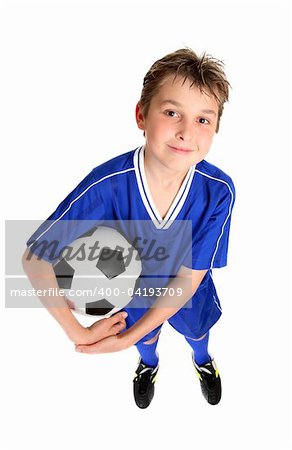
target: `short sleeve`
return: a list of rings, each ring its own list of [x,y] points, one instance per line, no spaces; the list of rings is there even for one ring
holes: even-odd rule
[[[66,198],[62,201],[54,212],[39,227],[28,240],[26,244],[34,254],[52,263],[57,260],[60,253],[64,247],[96,226],[100,225],[103,221],[105,216],[105,208],[99,190],[98,183],[95,179],[93,172],[90,172]]]
[[[231,180],[222,185],[222,194],[215,208],[205,226],[198,230],[192,237],[192,269],[202,270],[205,269],[219,268],[227,265],[227,260],[229,236],[230,231],[231,217],[235,199],[235,189],[232,181]]]

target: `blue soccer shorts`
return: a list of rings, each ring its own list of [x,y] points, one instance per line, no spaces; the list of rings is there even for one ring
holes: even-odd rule
[[[200,285],[195,294],[186,304],[185,307],[181,308],[178,312],[168,319],[169,324],[179,333],[187,337],[194,339],[198,339],[208,332],[211,327],[217,322],[222,314],[222,310],[218,296],[212,279],[208,277],[205,282]],[[136,323],[146,312],[148,308],[131,307],[131,303],[137,305],[138,301],[133,299],[123,310],[127,312],[128,316],[126,319],[126,329],[128,329]],[[157,335],[162,326],[161,324],[136,343],[143,343],[151,339]],[[159,309],[156,310],[159,314]]]

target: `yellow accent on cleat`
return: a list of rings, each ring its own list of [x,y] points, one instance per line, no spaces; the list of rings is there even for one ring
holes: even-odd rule
[[[202,378],[200,372],[195,368],[196,373],[200,381],[201,380],[202,382]]]
[[[215,367],[215,375],[217,379],[219,376],[219,371],[215,362],[213,360],[213,367]]]

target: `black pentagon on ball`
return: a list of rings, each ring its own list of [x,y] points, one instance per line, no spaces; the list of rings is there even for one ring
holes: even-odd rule
[[[105,315],[109,313],[114,307],[114,305],[113,305],[105,299],[101,299],[103,300],[93,301],[95,302],[86,303],[85,312],[90,315]]]
[[[60,289],[70,289],[71,287],[74,274],[74,269],[69,265],[65,259],[61,259],[59,262],[54,265],[53,269],[55,273],[57,280],[58,285]]]
[[[122,251],[117,250],[113,250],[108,247],[103,247],[99,255],[99,259],[96,265],[97,268],[103,272],[105,276],[109,279],[115,278],[126,270],[125,268]]]

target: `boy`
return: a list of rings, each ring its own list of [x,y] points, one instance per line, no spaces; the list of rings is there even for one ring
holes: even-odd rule
[[[118,351],[136,344],[140,357],[134,380],[134,397],[138,408],[148,408],[154,394],[154,384],[159,365],[156,348],[161,327],[166,320],[181,334],[192,348],[193,364],[200,381],[202,393],[209,404],[216,405],[221,399],[221,380],[214,360],[208,353],[209,330],[221,316],[221,307],[212,278],[212,269],[225,266],[227,262],[227,253],[231,214],[235,197],[235,190],[231,178],[222,171],[204,160],[210,148],[214,134],[218,131],[224,103],[228,100],[229,84],[222,68],[222,63],[207,55],[199,57],[190,49],[180,49],[155,62],[145,76],[141,96],[136,108],[136,120],[145,137],[145,145],[134,150],[116,157],[94,169],[59,206],[49,218],[54,224],[60,220],[150,220],[158,233],[162,233],[179,220],[192,220],[192,248],[191,267],[181,267],[176,278],[166,286],[175,288],[182,286],[188,276],[187,269],[191,269],[191,287],[184,290],[184,294],[173,303],[168,294],[156,300],[151,308],[126,307],[126,329],[122,332],[124,325],[123,313],[95,324],[85,331],[77,321],[63,299],[56,299],[63,308],[47,307],[76,345],[76,351],[87,353],[97,353]],[[49,259],[38,261],[35,256],[30,263],[26,261],[27,251],[24,256],[24,267],[32,282],[42,287],[56,286]],[[41,274],[47,281],[36,281],[32,273]],[[28,242],[30,246],[39,239],[36,232]],[[184,307],[189,299],[193,300],[190,308]],[[110,319],[110,326],[105,326]]]

